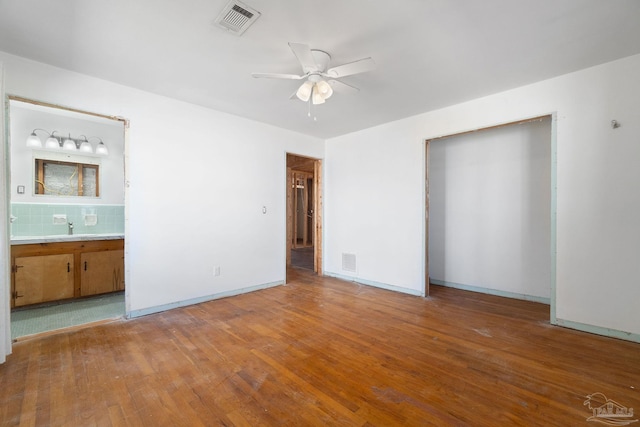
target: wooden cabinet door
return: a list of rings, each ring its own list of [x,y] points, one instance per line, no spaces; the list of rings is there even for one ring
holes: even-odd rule
[[[16,307],[44,302],[70,298],[74,298],[74,259],[73,254],[62,254],[58,255],[52,255],[21,257],[15,258],[15,284],[14,303]]]
[[[81,282],[80,286],[81,290],[81,296],[85,296],[112,292],[124,289],[124,250],[109,250],[111,251],[91,252],[86,252],[81,254]]]

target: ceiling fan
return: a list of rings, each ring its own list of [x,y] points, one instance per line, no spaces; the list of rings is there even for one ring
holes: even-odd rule
[[[334,67],[328,68],[331,57],[327,52],[315,49],[310,49],[308,45],[296,43],[288,43],[291,49],[301,65],[303,74],[251,73],[254,78],[273,78],[277,79],[306,80],[291,97],[291,99],[297,98],[305,102],[311,102],[315,105],[324,103],[333,93],[334,89],[340,92],[358,92],[358,88],[338,80],[340,78],[369,71],[375,68],[375,62],[369,57]]]

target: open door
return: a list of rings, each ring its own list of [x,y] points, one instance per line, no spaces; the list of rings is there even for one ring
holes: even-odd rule
[[[10,305],[10,286],[11,280],[9,268],[10,251],[9,240],[9,217],[10,213],[9,204],[9,165],[7,141],[7,127],[6,104],[8,101],[5,96],[4,89],[4,71],[3,64],[0,62],[0,144],[1,148],[0,161],[3,166],[4,173],[0,177],[0,192],[2,192],[2,200],[0,203],[1,228],[0,226],[0,270],[2,277],[0,288],[0,363],[5,363],[7,355],[11,353]]]

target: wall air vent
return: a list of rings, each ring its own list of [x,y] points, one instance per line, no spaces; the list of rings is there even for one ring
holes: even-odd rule
[[[245,32],[260,16],[259,12],[238,1],[233,0],[228,3],[215,20],[215,24],[231,33],[239,36]]]
[[[342,256],[342,270],[346,271],[355,272],[356,272],[356,256],[355,254],[343,253]]]

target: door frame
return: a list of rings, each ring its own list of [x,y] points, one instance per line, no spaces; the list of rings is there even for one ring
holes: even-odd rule
[[[424,184],[425,228],[424,257],[425,273],[425,296],[429,295],[429,183],[429,157],[430,143],[437,140],[467,134],[537,121],[550,118],[551,124],[550,147],[551,166],[550,213],[551,220],[550,223],[550,268],[551,272],[550,285],[550,322],[557,325],[556,308],[557,243],[557,112],[553,112],[519,120],[454,133],[430,138],[424,140]]]
[[[0,285],[0,292],[7,295],[9,307],[11,303],[10,295],[12,284],[10,253],[9,223],[7,219],[10,212],[11,194],[10,183],[11,157],[10,135],[9,131],[10,125],[10,102],[15,101],[96,117],[120,122],[123,126],[123,136],[124,187],[125,230],[124,234],[125,252],[125,283],[130,284],[128,268],[128,241],[127,237],[128,231],[128,216],[129,158],[129,141],[130,121],[124,117],[107,115],[32,99],[10,94],[4,94],[3,104],[5,108],[2,125],[6,127],[3,135],[5,139],[3,147],[5,155],[4,161],[6,173],[3,177],[6,181],[3,189],[6,193],[5,201],[7,210],[7,214],[4,219],[7,231],[6,243],[8,247],[8,253],[7,260],[3,259],[0,265],[3,274],[8,275],[9,279],[4,286]],[[125,286],[125,317],[129,317],[130,308],[129,295],[129,286]],[[8,314],[9,321],[8,326],[10,332],[10,307]],[[9,340],[12,338],[9,331]],[[0,304],[5,302],[0,299]],[[0,355],[0,364],[2,357]]]
[[[3,196],[0,205],[0,211],[2,228],[0,231],[0,272],[4,285],[0,285],[0,365],[6,361],[6,356],[12,353],[10,317],[10,305],[11,301],[10,294],[11,282],[10,265],[10,227],[9,223],[10,209],[10,164],[8,138],[8,105],[9,101],[4,92],[4,64],[0,61],[0,161],[4,168],[4,173],[0,173],[0,190]]]
[[[291,265],[291,255],[293,231],[293,202],[292,191],[294,183],[292,179],[295,167],[289,167],[287,160],[288,156],[292,156],[313,161],[313,226],[314,268],[314,272],[319,276],[323,276],[323,265],[322,261],[323,253],[323,181],[322,176],[323,166],[322,159],[312,157],[289,152],[285,152],[285,182],[286,196],[285,219],[286,223],[285,242],[286,253],[285,272],[285,277],[287,268]]]

